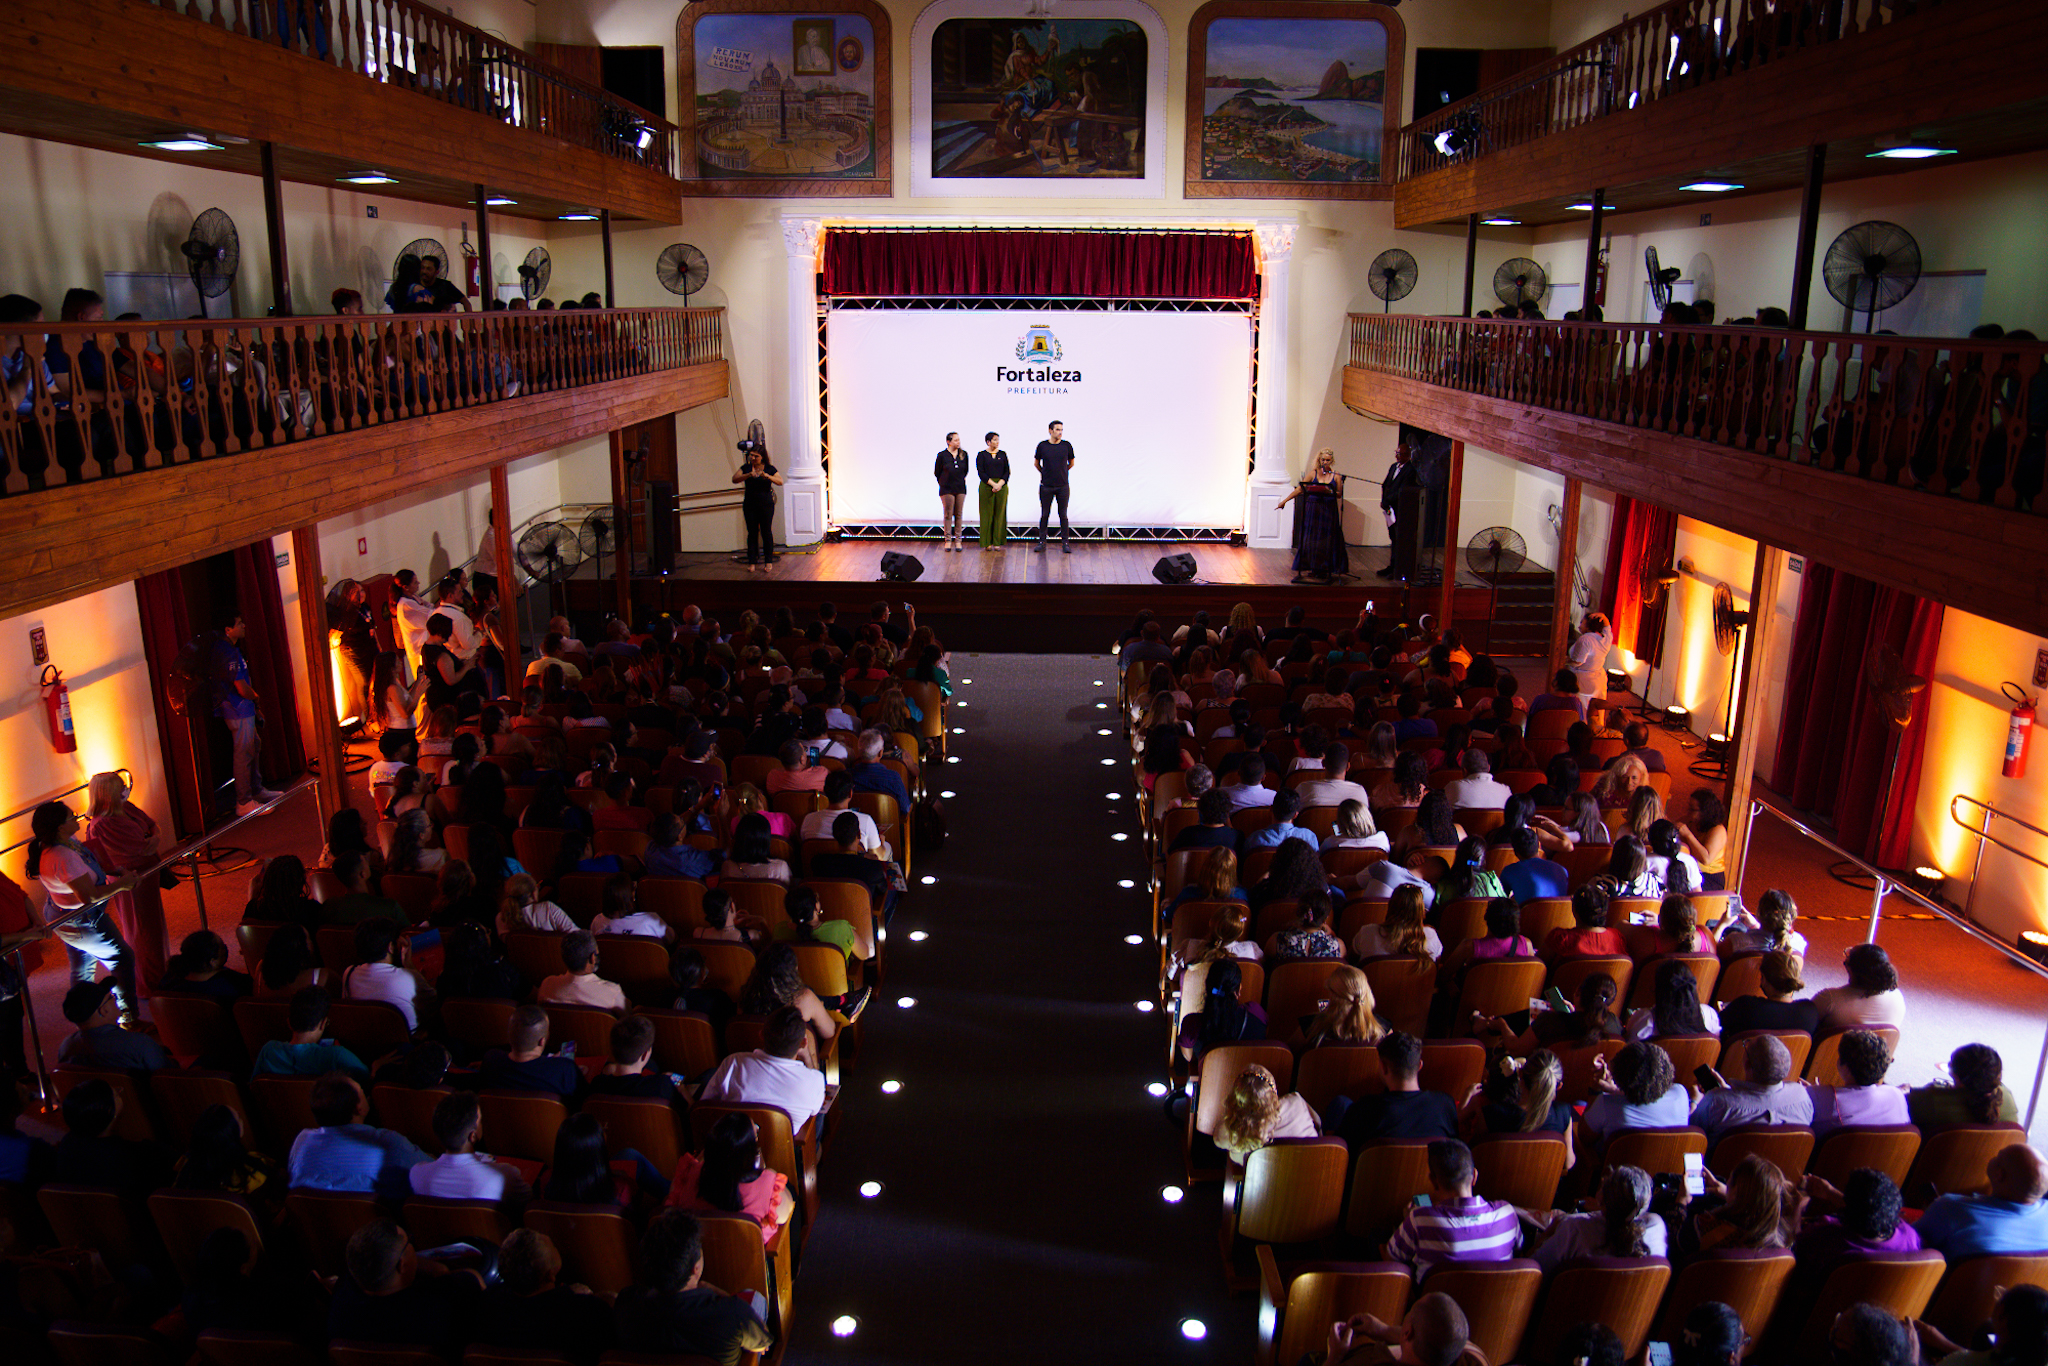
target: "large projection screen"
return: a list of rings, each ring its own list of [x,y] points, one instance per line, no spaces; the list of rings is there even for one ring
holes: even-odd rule
[[[968,452],[980,452],[986,431],[997,431],[1011,459],[1014,491],[1008,507],[1012,528],[1037,522],[1037,481],[1031,458],[1050,421],[1060,420],[1075,451],[1070,516],[1078,526],[1241,528],[1248,466],[1253,320],[1244,313],[833,309],[828,318],[830,519],[839,526],[936,522],[940,516],[932,465],[948,431],[957,430]],[[965,519],[976,520],[972,475]]]

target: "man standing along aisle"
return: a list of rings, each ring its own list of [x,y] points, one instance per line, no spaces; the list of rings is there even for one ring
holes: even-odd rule
[[[935,457],[934,473],[941,503],[942,551],[961,551],[961,531],[969,458],[962,449],[958,432],[948,432],[944,447]]]
[[[215,712],[232,736],[232,762],[237,814],[244,814],[282,795],[263,786],[260,767],[261,747],[256,692],[250,681],[247,663],[240,646],[248,630],[241,614],[230,609],[229,619],[214,644],[211,665]]]
[[[1038,443],[1034,455],[1034,465],[1039,471],[1041,512],[1035,553],[1044,553],[1048,520],[1054,501],[1058,503],[1063,553],[1071,553],[1068,513],[1069,495],[1069,472],[1075,460],[1073,445],[1063,439],[1063,422],[1054,421],[1048,424],[1049,439]]]
[[[976,456],[976,474],[980,481],[978,530],[981,549],[1002,551],[1007,541],[1007,488],[1011,475],[1009,459],[1006,452],[1000,449],[999,433],[989,432],[985,436],[986,449]]]

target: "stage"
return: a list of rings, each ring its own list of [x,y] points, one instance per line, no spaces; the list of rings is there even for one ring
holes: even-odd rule
[[[833,601],[848,624],[864,620],[872,602],[912,603],[952,650],[1087,651],[1105,648],[1141,609],[1150,607],[1176,626],[1204,607],[1219,624],[1237,601],[1250,601],[1263,625],[1275,625],[1296,602],[1308,607],[1312,621],[1332,630],[1348,624],[1367,606],[1407,619],[1437,609],[1441,588],[1408,586],[1374,576],[1388,562],[1389,547],[1352,547],[1350,558],[1354,576],[1333,586],[1292,583],[1292,552],[1217,544],[1077,541],[1068,555],[1052,540],[1042,555],[1020,539],[1000,551],[982,551],[972,541],[960,553],[943,552],[936,541],[842,540],[782,550],[767,574],[752,573],[730,551],[682,554],[666,577],[635,573],[631,586],[636,616],[650,609],[674,612],[694,603],[729,626],[743,608],[767,610],[788,604],[805,620],[821,601]],[[1454,622],[1484,633],[1491,595],[1482,581],[1461,573],[1454,595]],[[616,584],[581,576],[568,583],[570,609],[581,618],[617,608]],[[925,570],[915,583],[880,582],[879,559],[890,550],[915,555]],[[1151,571],[1162,555],[1193,554],[1197,580],[1184,586],[1158,583]],[[1548,584],[1549,570],[1528,576]]]

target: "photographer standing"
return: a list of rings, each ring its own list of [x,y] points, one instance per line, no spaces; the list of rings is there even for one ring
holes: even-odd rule
[[[744,485],[742,510],[747,533],[747,561],[750,572],[766,572],[773,559],[775,499],[774,488],[783,484],[783,479],[769,460],[764,441],[749,439],[738,443],[744,462],[731,478],[732,483]]]

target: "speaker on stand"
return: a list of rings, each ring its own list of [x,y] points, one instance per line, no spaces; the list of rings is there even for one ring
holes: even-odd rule
[[[880,564],[880,580],[894,582],[914,582],[922,576],[925,568],[921,561],[913,555],[888,550],[882,556]]]
[[[1186,552],[1160,557],[1151,571],[1155,579],[1163,584],[1187,584],[1195,578],[1197,567],[1194,557]]]

